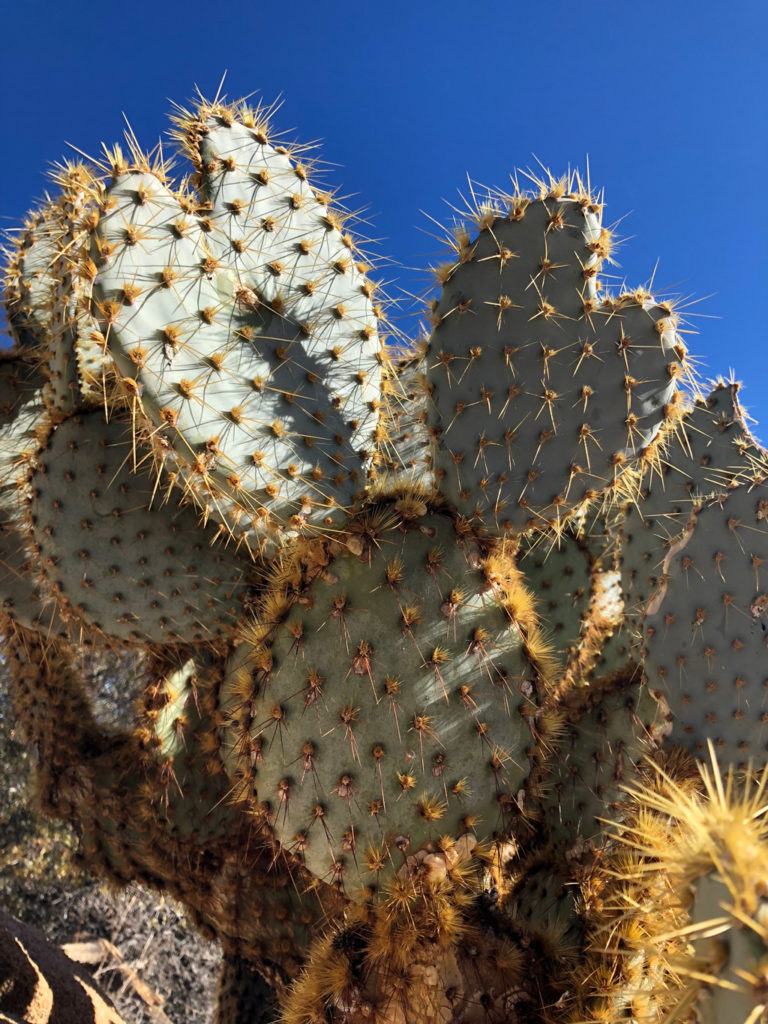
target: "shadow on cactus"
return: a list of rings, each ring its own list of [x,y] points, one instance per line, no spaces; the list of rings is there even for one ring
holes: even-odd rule
[[[733,381],[699,385],[680,335],[680,312],[642,289],[610,295],[600,278],[615,241],[601,222],[601,203],[577,175],[532,180],[532,191],[489,192],[450,231],[428,338],[393,341],[363,255],[330,196],[315,186],[311,154],[274,134],[270,110],[216,101],[175,113],[173,136],[189,171],[174,180],[160,150],[145,155],[133,137],[89,164],[63,165],[54,176],[58,190],[7,248],[5,300],[15,345],[3,358],[0,380],[4,634],[20,723],[37,752],[41,805],[78,823],[83,859],[120,884],[135,878],[180,897],[200,926],[225,945],[219,1021],[380,1022],[595,1024],[729,1020],[765,1024],[768,990],[765,774],[768,724],[768,457],[748,431]],[[82,665],[106,655],[128,659],[138,700],[117,726],[97,720]]]

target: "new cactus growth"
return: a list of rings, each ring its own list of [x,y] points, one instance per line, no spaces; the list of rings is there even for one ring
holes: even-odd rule
[[[731,381],[700,392],[678,331],[679,312],[643,290],[607,295],[599,272],[613,245],[597,200],[576,176],[539,181],[536,192],[490,193],[451,235],[451,260],[438,268],[431,337],[388,345],[375,287],[341,215],[312,184],[305,150],[279,143],[267,110],[215,101],[176,114],[174,136],[193,173],[175,182],[161,156],[112,147],[101,162],[60,167],[57,194],[32,216],[7,258],[6,300],[15,346],[0,364],[0,502],[5,646],[21,725],[39,753],[38,797],[50,812],[78,821],[85,860],[118,883],[136,878],[183,899],[196,923],[225,946],[219,1021],[242,1024],[274,996],[285,1024],[563,1024],[766,1023],[768,998],[765,767],[768,669],[768,457],[749,432]],[[111,732],[95,718],[84,665],[108,652],[125,660],[140,696],[136,713]]]

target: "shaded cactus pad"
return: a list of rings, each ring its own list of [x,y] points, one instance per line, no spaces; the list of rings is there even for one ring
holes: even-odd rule
[[[211,546],[216,530],[201,528],[194,508],[173,506],[174,492],[166,504],[147,454],[134,446],[130,425],[115,420],[105,424],[101,410],[67,419],[56,427],[38,458],[38,467],[32,478],[29,517],[34,540],[40,555],[43,575],[66,616],[113,637],[136,642],[200,642],[228,634],[242,613],[242,601],[248,591],[248,565],[242,563],[233,548]],[[134,468],[134,458],[145,460]]]
[[[302,854],[314,874],[354,886],[358,877],[372,884],[378,872],[389,873],[425,842],[474,830],[486,836],[506,830],[517,812],[517,796],[547,724],[539,721],[538,704],[547,686],[548,652],[538,633],[530,597],[511,558],[483,546],[470,534],[459,536],[451,517],[432,512],[404,520],[395,508],[383,507],[353,523],[344,541],[308,549],[303,578],[277,626],[255,626],[262,639],[241,645],[229,668],[225,711],[237,725],[228,745],[239,756],[246,794],[251,789],[284,847]],[[264,617],[274,612],[282,596],[265,601]]]

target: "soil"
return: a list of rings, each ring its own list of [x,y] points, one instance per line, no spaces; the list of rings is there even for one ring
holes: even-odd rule
[[[111,998],[128,1024],[212,1024],[216,1003],[217,982],[221,953],[218,944],[201,939],[187,921],[181,907],[168,898],[134,885],[116,893],[97,882],[89,882],[75,889],[51,885],[42,889],[17,883],[13,911],[24,920],[39,926],[54,943],[89,943],[96,948],[94,940],[105,939],[115,948],[113,953],[105,943],[102,961],[91,967],[94,977]]]

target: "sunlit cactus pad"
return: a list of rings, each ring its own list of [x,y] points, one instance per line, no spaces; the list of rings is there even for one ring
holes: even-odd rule
[[[58,238],[60,226],[56,204],[50,201],[41,208],[30,213],[23,232],[17,237],[5,270],[5,286],[4,300],[14,340],[21,350],[36,349],[45,344],[50,331],[52,279],[50,269],[59,252]]]
[[[179,118],[178,134],[195,167],[196,194],[187,181],[176,187],[157,166],[117,159],[113,177],[104,190],[92,246],[96,316],[116,363],[132,386],[156,444],[164,437],[199,502],[234,528],[256,517],[284,525],[292,520],[330,523],[364,485],[373,454],[386,352],[379,340],[372,283],[328,196],[308,185],[306,165],[273,140],[266,112],[213,106]]]
[[[671,307],[656,302],[644,290],[601,299],[595,284],[602,259],[610,253],[610,236],[600,225],[597,205],[587,193],[567,193],[568,181],[534,201],[520,194],[491,200],[478,211],[479,234],[457,233],[455,261],[439,269],[444,288],[431,316],[434,327],[426,357],[431,400],[429,419],[437,441],[435,459],[443,490],[462,512],[479,518],[493,529],[514,530],[557,523],[614,483],[626,462],[646,450],[666,421],[674,418],[677,379],[686,376],[686,355]]]

